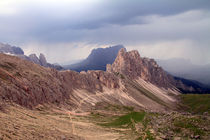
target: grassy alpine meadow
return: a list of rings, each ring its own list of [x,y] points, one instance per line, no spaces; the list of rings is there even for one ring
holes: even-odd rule
[[[182,94],[181,97],[182,104],[184,105],[185,110],[191,113],[199,114],[203,114],[204,112],[208,112],[209,115],[210,111],[210,94]]]

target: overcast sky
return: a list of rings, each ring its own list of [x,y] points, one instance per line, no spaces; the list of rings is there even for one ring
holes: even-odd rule
[[[99,47],[107,47],[112,45],[123,44],[128,50],[135,49],[139,50],[140,55],[158,59],[181,58],[189,59],[194,63],[205,64],[210,63],[210,0],[0,0],[0,42],[20,46],[27,54],[43,52],[51,63],[57,62],[61,63],[84,58],[90,53],[91,49]]]

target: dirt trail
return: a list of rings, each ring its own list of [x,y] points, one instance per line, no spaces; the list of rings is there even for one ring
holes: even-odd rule
[[[118,139],[123,136],[118,133],[111,130],[106,129],[102,127],[96,125],[92,123],[80,121],[76,120],[78,121],[74,121],[73,119],[72,123],[73,123],[75,128],[74,133],[74,135],[76,135],[85,139],[86,140],[114,140]]]
[[[90,122],[89,118],[84,116],[80,117],[76,116],[71,116],[70,123],[69,120],[69,116],[64,111],[52,110],[47,110],[43,109],[38,111],[36,110],[30,110],[23,108],[19,106],[10,106],[6,109],[8,113],[0,112],[0,119],[1,117],[0,126],[0,139],[36,139],[45,140],[60,139],[83,140],[110,140],[119,139],[124,134],[120,134],[114,130],[102,127]],[[74,132],[70,131],[73,127]]]
[[[79,102],[79,104],[77,108],[71,111],[67,111],[64,113],[68,114],[72,128],[72,131],[73,135],[77,135],[77,136],[85,138],[85,140],[99,140],[97,139],[104,140],[113,140],[117,139],[122,136],[118,133],[108,130],[107,130],[104,128],[96,125],[92,123],[80,121],[78,120],[74,120],[73,117],[80,116],[86,116],[90,114],[90,112],[87,112],[75,113],[80,110],[81,112],[81,105],[87,100],[94,97],[98,97],[96,98],[103,96],[108,93],[97,93],[93,95],[87,95],[87,97],[83,99]]]

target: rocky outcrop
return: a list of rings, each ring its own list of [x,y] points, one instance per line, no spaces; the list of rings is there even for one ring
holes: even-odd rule
[[[36,55],[37,54],[31,54],[29,55],[27,60],[31,61],[37,64],[40,64],[40,60],[39,59]]]
[[[53,68],[58,70],[62,70],[63,68],[59,65],[57,65],[51,64],[47,62],[45,57],[44,54],[40,53],[39,58],[35,55],[37,54],[32,54],[27,57],[27,56],[22,57],[24,56],[18,56],[20,57],[27,60],[32,62],[36,64],[38,64],[44,67],[48,67]]]
[[[24,53],[22,49],[18,47],[9,45],[10,44],[6,44],[0,43],[0,53],[4,53],[16,55],[24,55]]]
[[[54,68],[58,70],[62,70],[63,68],[59,65],[58,65],[47,63],[47,61],[44,55],[45,54],[40,53],[39,59],[36,55],[37,54],[31,54],[28,56],[24,55],[24,51],[21,48],[9,45],[10,44],[6,44],[0,43],[0,53],[2,53],[16,56],[23,59],[30,61],[36,64],[38,64],[42,66],[47,67]]]
[[[41,67],[42,66],[47,67],[48,65],[45,57],[44,54],[40,53],[39,59]]]
[[[162,68],[158,66],[154,59],[142,58],[141,58],[139,53],[135,50],[128,52],[127,53],[125,49],[121,49],[119,52],[117,57],[112,65],[110,64],[107,65],[107,72],[111,72],[118,73],[122,74],[128,77],[133,80],[135,79],[142,78],[142,79],[158,86],[166,88],[170,88],[174,86],[171,84],[171,80],[173,83],[173,77],[167,74]]]
[[[45,57],[44,54],[40,53],[39,58],[35,55],[37,54],[32,54],[27,57],[28,56],[24,57],[20,57],[22,58],[30,61],[36,64],[38,64],[45,67],[49,67],[54,68],[58,70],[61,70],[63,68],[61,66],[48,63],[47,62]]]
[[[59,77],[58,77],[62,82],[64,87],[68,88],[71,87],[71,89],[83,89],[93,93],[97,91],[103,92],[103,87],[106,87],[112,89],[119,88],[119,80],[114,74],[103,72],[105,71],[93,71],[83,72],[79,73],[74,71],[62,71],[60,72],[59,73]]]
[[[38,64],[44,67],[48,67],[53,68],[58,70],[62,70],[63,69],[60,65],[56,65],[48,63],[44,55],[45,54],[40,53],[39,58],[35,55],[37,54],[32,54],[28,56],[28,57],[24,55],[24,56],[19,55],[18,57],[25,59],[32,62],[36,64]]]

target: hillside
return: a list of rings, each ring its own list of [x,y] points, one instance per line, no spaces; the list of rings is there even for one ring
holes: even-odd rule
[[[137,51],[126,52],[126,49],[121,49],[116,59],[112,65],[107,65],[107,71],[89,71],[80,73],[73,71],[57,71],[51,68],[45,68],[41,66],[19,58],[2,54],[0,54],[1,62],[0,61],[1,81],[1,94],[2,100],[10,100],[18,104],[31,108],[39,104],[42,104],[46,102],[60,104],[67,104],[71,101],[72,107],[79,105],[78,99],[88,97],[89,102],[87,102],[85,107],[96,104],[98,102],[107,101],[111,103],[113,102],[127,106],[134,106],[138,108],[150,109],[154,110],[155,108],[161,111],[167,110],[166,105],[173,108],[176,103],[175,95],[179,94],[180,89],[185,90],[197,91],[199,88],[195,89],[190,85],[186,85],[179,80],[174,79],[174,78],[166,73],[162,68],[158,66],[154,60],[141,58]],[[154,103],[154,107],[150,105]]]
[[[48,102],[50,103],[63,104],[69,103],[77,105],[78,103],[78,99],[82,98],[89,97],[89,104],[94,104],[98,102],[104,101],[115,102],[116,98],[118,100],[116,103],[125,105],[129,105],[138,107],[143,108],[154,108],[149,106],[150,102],[157,106],[157,110],[164,110],[165,106],[161,102],[171,104],[175,103],[174,96],[170,97],[166,92],[174,92],[172,91],[167,91],[167,89],[163,90],[149,83],[142,81],[145,85],[145,87],[154,86],[154,91],[146,89],[134,81],[127,82],[127,78],[124,78],[117,76],[113,73],[106,72],[102,71],[91,71],[79,73],[72,71],[60,71],[60,72],[50,68],[45,68],[30,62],[11,56],[0,54],[1,62],[0,61],[1,81],[1,100],[11,100],[16,103],[22,105],[26,107],[33,108],[34,106]],[[155,92],[158,88],[161,92],[158,94],[166,94],[160,99],[161,103],[157,103],[154,99],[144,95],[147,94],[156,97]],[[129,95],[131,92],[128,88],[135,85],[136,89],[132,87],[132,92],[135,95]],[[140,91],[138,89],[145,89]],[[146,104],[142,104],[143,101]],[[124,87],[128,85],[128,87]]]
[[[190,119],[195,119],[202,120],[196,116],[183,116],[180,111],[179,106],[179,99],[180,91],[173,85],[168,85],[165,80],[168,80],[166,73],[162,70],[151,60],[147,60],[142,70],[134,72],[135,68],[142,64],[140,60],[144,61],[136,51],[126,52],[123,48],[118,54],[117,58],[111,67],[112,71],[97,71],[77,72],[68,70],[64,71],[60,71],[50,68],[46,68],[39,65],[14,56],[4,54],[0,54],[0,117],[1,121],[0,130],[1,133],[0,138],[5,139],[89,139],[102,139],[106,140],[111,139],[140,139],[144,138],[153,139],[180,137],[194,137],[198,136],[206,139],[209,126],[205,130],[201,130],[208,121],[202,121],[198,124],[194,121],[192,125],[197,129],[187,128],[176,123],[183,121],[178,118],[183,118],[191,123]],[[153,78],[158,80],[159,76],[155,77],[150,77],[153,73],[166,78],[163,83],[152,82]],[[177,128],[185,130],[185,133],[173,131]],[[124,62],[129,65],[129,69],[123,65],[117,65]],[[166,127],[172,131],[170,135],[165,131]],[[157,122],[161,128],[161,130],[158,129]],[[122,55],[122,50],[126,55]],[[168,123],[163,121],[168,119]],[[175,111],[178,113],[173,113]]]

